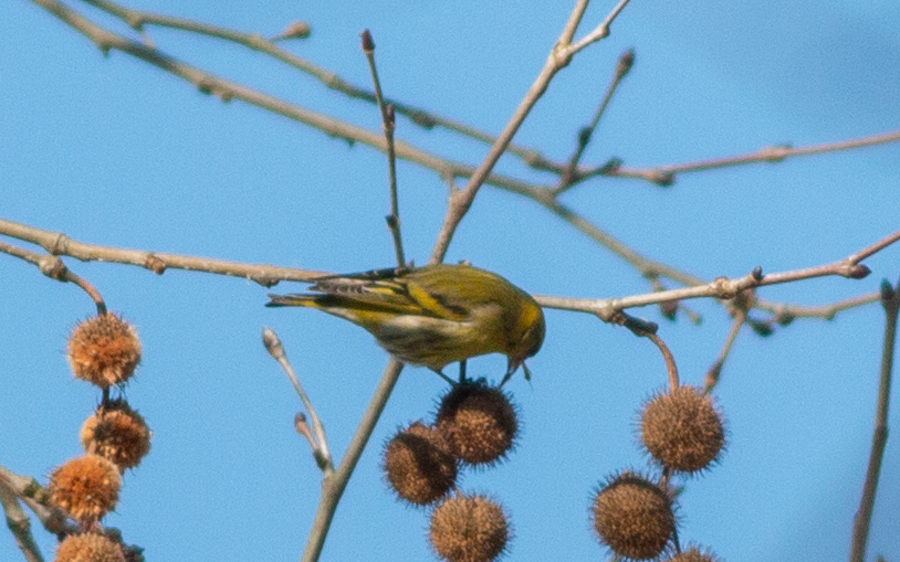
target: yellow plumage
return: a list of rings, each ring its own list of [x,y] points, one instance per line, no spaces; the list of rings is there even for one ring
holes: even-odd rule
[[[410,269],[403,268],[321,278],[310,288],[316,294],[270,295],[268,306],[302,306],[319,309],[357,324],[373,334],[381,346],[403,362],[426,366],[438,372],[448,364],[488,353],[502,353],[509,358],[506,381],[524,361],[538,352],[544,339],[545,326],[542,310],[532,297],[499,275],[467,265],[439,264]]]

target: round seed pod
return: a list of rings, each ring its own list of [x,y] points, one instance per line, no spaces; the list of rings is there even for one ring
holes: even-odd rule
[[[448,444],[450,452],[462,462],[472,465],[490,465],[503,460],[515,444],[519,428],[517,412],[510,398],[499,389],[490,387],[481,382],[467,382],[454,386],[442,397],[436,417],[436,427]]]
[[[110,461],[98,455],[85,455],[68,461],[53,471],[50,477],[49,489],[52,501],[74,519],[86,525],[93,523],[103,518],[117,504],[121,481],[118,468]]]
[[[388,483],[400,498],[417,505],[427,505],[443,497],[455,485],[458,473],[456,459],[448,452],[446,443],[435,429],[420,422],[415,422],[392,437],[384,446],[382,466]]]
[[[127,562],[119,544],[100,534],[86,533],[87,534],[69,535],[58,547],[55,562]]]
[[[68,359],[75,376],[102,388],[125,383],[132,375],[141,358],[141,346],[135,328],[114,314],[105,313],[81,322],[73,331],[68,341]]]
[[[610,479],[596,494],[592,506],[593,524],[601,542],[610,548],[614,553],[632,560],[647,560],[656,558],[662,554],[674,533],[676,524],[671,497],[657,485],[640,475],[626,471]]]
[[[504,553],[511,534],[508,518],[499,504],[481,495],[461,495],[445,499],[432,513],[429,531],[429,540],[434,551],[440,558],[449,562],[491,562]]]
[[[717,460],[725,444],[725,433],[721,416],[714,406],[710,397],[697,388],[690,386],[681,386],[670,392],[659,394],[646,404],[641,415],[640,430],[641,442],[647,451],[661,466],[677,471],[692,473],[704,470]]]
[[[86,419],[81,429],[80,439],[86,452],[97,454],[110,460],[122,470],[138,466],[143,457],[149,452],[150,446],[151,432],[142,416],[130,407],[125,399],[117,399],[98,407],[94,414]]]

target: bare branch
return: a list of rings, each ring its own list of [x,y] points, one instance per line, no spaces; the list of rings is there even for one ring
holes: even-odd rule
[[[579,49],[573,49],[569,42],[582,17],[587,4],[587,0],[579,0],[556,44],[547,59],[544,66],[505,127],[492,146],[488,154],[469,179],[465,188],[458,192],[452,192],[448,209],[429,262],[436,263],[442,261],[456,228],[466,214],[479,190],[489,176],[491,171],[534,106],[543,95],[556,73],[566,66]],[[627,4],[628,0],[622,0],[605,21],[603,25],[607,28],[609,24]]]
[[[552,191],[557,196],[575,185],[575,173],[583,155],[592,138],[598,124],[621,81],[628,73],[634,64],[634,50],[630,49],[620,56],[614,75],[589,125],[581,129],[578,135],[576,149],[570,158],[566,167],[563,171],[557,184]]]
[[[900,283],[894,288],[885,280],[881,286],[882,304],[885,314],[885,325],[879,383],[876,405],[875,420],[869,461],[864,485],[859,507],[854,518],[853,533],[850,555],[850,562],[864,562],[870,524],[888,432],[888,414],[897,323],[900,310]]]
[[[597,176],[634,178],[641,179],[663,186],[673,185],[679,173],[702,171],[713,169],[765,162],[774,163],[793,157],[841,151],[900,141],[900,130],[857,139],[793,148],[788,145],[779,145],[766,147],[754,153],[651,168],[643,168],[611,167],[604,165],[590,169],[579,169],[577,177],[581,179]]]
[[[610,321],[616,312],[629,308],[649,305],[672,300],[706,297],[715,297],[721,299],[731,299],[744,290],[764,286],[826,276],[840,276],[856,279],[864,278],[869,272],[867,267],[857,262],[861,259],[868,256],[900,239],[900,230],[888,236],[864,250],[832,263],[819,266],[763,275],[758,269],[743,277],[732,279],[720,277],[709,283],[696,286],[612,299],[574,299],[544,296],[536,296],[537,301],[544,307],[587,312],[595,314],[605,321]]]
[[[324,478],[322,485],[322,492],[316,514],[302,558],[302,562],[314,562],[318,560],[338,504],[359,459],[390,396],[402,370],[403,364],[392,358],[386,367],[375,393],[366,410],[342,460],[334,473]]]
[[[278,362],[289,378],[312,421],[315,439],[310,439],[314,457],[324,476],[328,478],[334,471],[333,462],[329,448],[324,426],[320,419],[312,402],[307,395],[293,369],[291,364],[288,360],[282,344],[276,333],[268,328],[263,328],[263,344],[272,357]]]
[[[736,309],[731,327],[721,350],[716,359],[705,375],[704,386],[704,393],[710,393],[720,381],[721,371],[724,366],[726,360],[730,354],[737,337],[747,317],[746,310],[740,309]]]
[[[26,562],[45,562],[37,544],[31,532],[31,523],[29,518],[21,507],[14,492],[5,485],[4,479],[0,477],[0,505],[2,505],[8,527],[15,538],[17,545],[22,552]]]
[[[362,48],[368,62],[373,82],[378,108],[382,117],[383,129],[386,141],[389,172],[389,188],[391,213],[385,217],[390,231],[392,235],[398,267],[402,267],[406,265],[400,229],[401,224],[399,214],[399,209],[397,185],[395,143],[394,139],[395,123],[394,107],[384,104],[383,95],[374,55],[375,45],[370,32],[367,28],[362,34]]]
[[[139,250],[122,249],[85,243],[74,240],[62,233],[57,233],[6,220],[0,218],[0,235],[5,235],[38,245],[54,256],[65,255],[84,261],[102,261],[140,266],[161,275],[166,269],[179,269],[191,271],[198,271],[244,278],[267,287],[273,286],[280,281],[297,281],[312,282],[317,278],[329,274],[318,271],[287,268],[261,264],[247,264],[230,261]]]
[[[663,340],[658,335],[651,333],[644,335],[653,342],[659,349],[664,359],[666,365],[670,388],[670,392],[675,391],[679,386],[679,376],[674,357],[670,350]]]
[[[316,79],[326,87],[354,99],[376,104],[377,100],[375,92],[351,84],[336,74],[277,46],[275,42],[288,33],[298,34],[309,27],[303,22],[295,22],[285,32],[271,40],[267,40],[259,34],[242,32],[191,20],[132,9],[106,0],[81,0],[122,19],[127,24],[140,32],[149,25],[181,30],[228,41],[267,55]],[[428,130],[439,127],[487,144],[492,144],[496,137],[477,128],[392,98],[384,98],[384,102],[394,106],[396,112],[406,117],[414,124]],[[533,167],[540,169],[552,168],[553,164],[535,149],[510,143],[508,152],[514,154]]]

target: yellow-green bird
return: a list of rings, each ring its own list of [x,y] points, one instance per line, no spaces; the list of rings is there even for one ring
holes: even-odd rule
[[[523,361],[538,352],[544,339],[545,327],[542,309],[531,296],[499,275],[468,265],[437,264],[422,267],[378,270],[363,273],[322,277],[309,288],[317,294],[268,295],[271,300],[266,306],[302,306],[318,309],[353,322],[373,334],[381,346],[404,363],[425,366],[440,373],[446,365],[484,354],[501,353],[508,357],[508,367],[503,383],[522,365],[527,379],[531,376]]]

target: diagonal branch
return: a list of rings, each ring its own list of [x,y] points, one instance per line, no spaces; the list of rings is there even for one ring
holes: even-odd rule
[[[462,191],[451,192],[450,201],[447,212],[429,261],[431,263],[437,263],[442,261],[457,227],[471,206],[479,190],[489,176],[494,166],[505,151],[520,127],[538,101],[542,97],[556,73],[568,65],[574,55],[589,42],[579,47],[569,44],[588,4],[587,0],[579,0],[557,42],[552,49],[543,67],[503,130],[491,147],[486,157],[469,178],[467,185]],[[617,7],[609,14],[600,27],[608,31],[609,25],[629,1],[622,0]],[[603,38],[598,36],[592,42]]]

